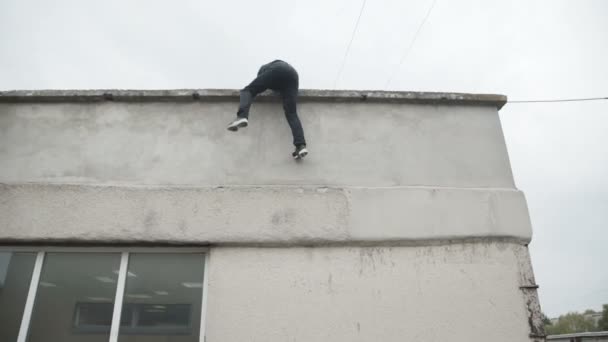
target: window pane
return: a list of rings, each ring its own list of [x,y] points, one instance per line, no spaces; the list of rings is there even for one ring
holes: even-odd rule
[[[33,269],[36,257],[36,253],[22,253],[0,252],[0,341],[16,341],[18,334],[29,288]]]
[[[119,342],[138,342],[142,341],[151,342],[157,341],[168,342],[199,342],[201,311],[204,258],[202,254],[135,254],[130,254],[128,273],[123,306],[131,309],[132,318],[127,324],[123,319],[120,327]]]
[[[107,342],[109,337],[111,318],[120,261],[120,253],[47,253],[45,257],[31,320],[28,342],[46,342],[50,341],[73,342]]]
[[[111,327],[111,321],[114,307],[113,303],[77,303],[74,316],[74,331],[81,333],[107,333]],[[132,316],[131,312],[129,307],[122,307],[121,322],[128,325]]]
[[[142,305],[138,321],[138,326],[143,327],[158,327],[181,328],[188,328],[190,322],[191,310],[191,305],[187,304],[177,304],[153,305],[147,304],[149,305]]]

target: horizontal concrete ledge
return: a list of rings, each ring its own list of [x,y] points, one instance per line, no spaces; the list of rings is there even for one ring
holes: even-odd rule
[[[165,90],[129,90],[109,89],[107,90],[20,90],[0,92],[0,102],[11,103],[56,102],[89,102],[108,101],[145,102],[210,101],[233,100],[239,96],[239,91],[232,89],[187,89]],[[301,89],[299,95],[299,101],[330,102],[363,102],[437,104],[485,105],[500,108],[507,102],[507,97],[503,95],[491,94],[479,94],[461,93],[385,91],[351,90],[331,90]],[[260,96],[260,100],[270,100],[277,99],[270,92]]]
[[[140,186],[136,187],[31,184],[1,184],[0,190],[0,243],[56,242],[67,241],[85,243],[146,243],[206,245],[271,245],[385,244],[422,245],[434,241],[489,239],[506,239],[525,244],[531,240],[531,227],[524,195],[517,190],[404,187],[390,188],[257,187],[188,188]]]
[[[456,244],[478,244],[501,243],[527,246],[529,241],[511,237],[474,237],[470,238],[444,239],[414,240],[380,241],[354,241],[350,240],[338,241],[316,241],[312,242],[304,240],[287,243],[274,243],[270,242],[218,243],[183,241],[172,240],[168,241],[159,240],[153,241],[132,239],[127,241],[113,240],[96,241],[76,239],[28,239],[0,238],[0,248],[17,252],[22,251],[42,250],[49,251],[61,251],[67,248],[77,249],[82,248],[98,248],[102,251],[112,248],[165,248],[178,247],[184,249],[191,249],[200,252],[215,248],[230,248],[234,247],[245,248],[275,248],[296,247],[319,248],[344,247],[410,247],[433,246],[450,246]]]

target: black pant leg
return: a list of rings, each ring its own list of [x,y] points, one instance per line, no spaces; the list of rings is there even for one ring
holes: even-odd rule
[[[270,88],[276,87],[277,80],[277,76],[273,70],[269,70],[259,75],[248,85],[240,91],[240,97],[239,108],[237,112],[237,116],[243,118],[248,118],[250,108],[254,98],[259,94]]]
[[[297,101],[298,89],[292,87],[282,91],[283,109],[284,107],[285,116],[290,127],[292,132],[293,139],[293,143],[296,147],[302,145],[306,144],[304,133],[300,120],[297,113]]]

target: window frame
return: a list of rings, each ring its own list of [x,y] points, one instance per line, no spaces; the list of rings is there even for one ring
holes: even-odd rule
[[[68,253],[120,253],[121,257],[113,309],[113,313],[109,338],[109,342],[117,342],[120,325],[120,319],[126,285],[129,257],[131,253],[168,254],[202,254],[204,267],[202,293],[201,313],[199,341],[204,342],[206,334],[206,319],[208,288],[209,248],[205,247],[153,246],[147,247],[93,246],[89,247],[83,246],[74,247],[54,246],[19,246],[1,245],[0,252],[29,252],[36,253],[36,257],[20,327],[17,342],[26,342],[34,304],[36,297],[43,265],[46,254],[55,252]]]

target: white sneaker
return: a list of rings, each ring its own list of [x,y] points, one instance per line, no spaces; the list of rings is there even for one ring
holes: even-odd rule
[[[298,160],[302,159],[307,156],[308,152],[305,145],[300,145],[302,146],[298,146],[294,152],[293,151],[292,155],[294,158],[294,159]]]
[[[227,129],[234,132],[238,131],[239,128],[244,128],[248,126],[248,119],[246,118],[238,118],[228,125]]]

